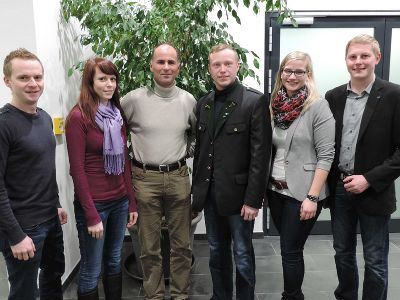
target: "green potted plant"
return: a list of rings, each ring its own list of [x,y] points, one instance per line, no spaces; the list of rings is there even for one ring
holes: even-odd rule
[[[278,21],[282,21],[286,17],[293,19],[292,15],[286,4],[286,0],[143,0],[139,1],[117,0],[61,0],[62,13],[66,21],[72,18],[77,18],[85,32],[80,36],[81,45],[90,45],[95,54],[104,57],[111,57],[121,74],[120,91],[121,95],[141,86],[152,85],[152,75],[149,69],[149,64],[153,48],[161,42],[170,42],[180,51],[182,65],[180,73],[177,79],[177,85],[193,94],[197,99],[212,88],[212,82],[207,70],[209,49],[214,45],[220,43],[228,43],[233,45],[237,50],[241,63],[241,68],[238,74],[240,81],[249,76],[260,82],[259,77],[255,74],[255,69],[259,69],[259,56],[253,51],[247,49],[238,44],[228,30],[227,20],[234,20],[241,25],[238,9],[240,5],[251,8],[256,15],[260,12],[260,8],[264,6],[266,11],[277,11],[279,15]],[[78,62],[69,70],[70,75],[76,69],[82,69],[82,62]]]

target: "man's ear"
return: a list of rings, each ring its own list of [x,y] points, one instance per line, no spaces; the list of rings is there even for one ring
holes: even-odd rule
[[[382,54],[380,52],[376,57],[376,65],[379,64],[379,63],[381,59]]]
[[[10,79],[5,76],[4,76],[3,80],[4,80],[5,85],[10,88],[11,88],[11,84]]]

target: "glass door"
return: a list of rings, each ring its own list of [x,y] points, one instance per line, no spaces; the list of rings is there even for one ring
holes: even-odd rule
[[[356,17],[352,16],[340,17],[319,17],[307,18],[307,24],[302,24],[300,19],[297,29],[291,25],[280,25],[276,23],[276,19],[272,14],[267,14],[266,25],[271,30],[266,30],[266,41],[271,41],[272,45],[267,45],[265,68],[266,72],[265,81],[266,93],[270,93],[275,81],[275,75],[279,67],[279,63],[287,53],[297,50],[307,52],[312,57],[315,79],[320,92],[323,97],[327,91],[335,87],[348,82],[349,78],[345,63],[345,46],[352,37],[364,33],[372,35],[379,41],[384,55],[387,47],[392,47],[391,55],[384,58],[376,68],[377,76],[395,82],[400,82],[400,54],[392,49],[400,49],[400,28],[391,28],[392,44],[387,39],[388,32],[385,26],[387,19],[383,17]],[[324,208],[312,233],[321,234],[327,234],[331,233],[330,222],[330,211]],[[277,234],[274,224],[270,222],[269,213],[264,211],[264,234],[268,227],[268,234]],[[396,184],[398,196],[400,200],[400,179]],[[394,214],[393,218],[400,219],[400,212]],[[385,76],[385,72],[390,72],[390,76]],[[400,231],[399,225],[396,231]]]

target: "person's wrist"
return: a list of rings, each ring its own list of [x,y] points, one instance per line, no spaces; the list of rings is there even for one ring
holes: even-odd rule
[[[309,194],[305,197],[308,199],[313,202],[315,202],[315,203],[319,201],[319,196],[311,195]]]

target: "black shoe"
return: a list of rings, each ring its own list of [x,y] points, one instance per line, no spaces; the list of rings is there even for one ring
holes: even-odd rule
[[[95,289],[89,292],[85,293],[80,293],[78,290],[78,300],[99,300],[98,290],[97,286]]]
[[[108,275],[104,275],[103,278],[103,282],[105,297],[106,300],[121,300],[122,296],[122,273],[118,273],[120,274]]]

